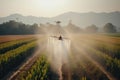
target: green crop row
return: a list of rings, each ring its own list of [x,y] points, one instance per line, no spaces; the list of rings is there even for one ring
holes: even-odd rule
[[[33,41],[27,44],[25,44],[13,50],[11,50],[7,52],[3,55],[0,56],[0,78],[4,77],[7,73],[22,63],[26,58],[27,57],[31,55],[36,47],[37,46],[36,41]]]
[[[89,52],[97,57],[93,59],[95,59],[95,60],[102,64],[103,67],[104,65],[104,68],[108,71],[114,76],[119,79],[120,79],[120,74],[118,74],[120,71],[120,60],[116,59],[113,58],[95,49],[93,49],[91,48],[90,50],[90,47],[88,51],[91,51]],[[99,61],[99,59],[100,59],[100,60]]]
[[[12,41],[0,44],[0,54],[4,54],[6,52],[10,50],[12,50],[24,44],[26,44],[36,39],[30,38],[26,38],[28,39],[24,39],[16,40]]]
[[[91,46],[86,43],[88,42],[85,42],[83,46],[81,45],[83,44],[79,44],[84,48],[85,48],[85,50],[87,54],[87,56],[92,57],[93,60],[98,62],[100,64],[109,72],[115,77],[118,79],[120,79],[120,74],[118,74],[120,71],[120,60],[115,58],[112,58],[112,57],[105,54],[105,52],[102,52],[98,50],[93,47],[91,47]]]
[[[72,46],[72,52],[71,50],[72,53],[70,61],[70,65],[72,72],[72,79],[75,80],[73,79],[78,80],[82,80],[82,79],[84,80],[85,79],[88,80],[109,80],[105,74],[101,71],[97,65],[92,62],[94,61],[91,61],[88,57],[90,56],[85,54],[88,54],[84,51],[87,49],[83,46],[82,45],[81,43],[81,45],[77,44],[78,47],[74,48],[74,46]],[[81,47],[79,47],[80,45]],[[83,78],[84,76],[84,79],[83,79]]]
[[[42,57],[39,57],[35,64],[31,67],[28,71],[21,74],[20,75],[19,79],[22,80],[47,80],[48,76],[47,75],[49,70],[47,69],[49,69],[49,65],[47,59],[46,60],[45,56],[40,56]],[[24,74],[24,75],[23,76],[23,74]]]
[[[98,50],[99,51],[103,52],[103,53],[112,57],[113,58],[115,58],[120,59],[120,46],[114,44],[110,44],[102,42],[98,40],[84,40],[83,43],[85,43],[90,46]]]
[[[102,52],[112,57],[113,58],[115,58],[120,59],[120,46],[111,44],[107,44],[98,42],[97,41],[93,47]]]

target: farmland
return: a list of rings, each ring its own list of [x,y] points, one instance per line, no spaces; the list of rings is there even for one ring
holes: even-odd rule
[[[0,36],[0,80],[51,80],[119,80],[120,78],[120,38],[118,34],[117,35],[99,34],[70,34],[72,35],[67,35],[69,36],[68,40],[60,40],[52,38],[49,38],[49,36],[41,35],[40,36],[36,35],[36,36],[32,35],[26,36],[28,35],[18,36]]]
[[[10,35],[2,36],[1,34],[0,39],[0,43],[8,42],[14,40],[18,40],[24,38],[29,38],[34,36],[32,35],[23,35],[25,36],[21,35],[16,35],[12,36],[14,35]]]

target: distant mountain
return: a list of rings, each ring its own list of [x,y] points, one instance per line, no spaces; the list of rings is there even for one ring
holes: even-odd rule
[[[114,25],[118,27],[120,27],[120,12],[116,12],[104,13],[97,13],[93,12],[83,13],[70,12],[69,12],[62,14],[51,18],[43,17],[27,16],[23,16],[19,14],[15,14],[5,17],[0,17],[0,23],[6,22],[10,20],[16,20],[20,22],[22,22],[26,24],[30,24],[39,23],[37,24],[44,23],[42,24],[50,22],[48,23],[55,23],[55,21],[60,20],[62,23],[62,25],[67,25],[70,19],[71,21],[72,19],[72,23],[78,26],[83,28],[92,24],[94,24],[98,26],[99,27],[103,27],[107,22],[108,24],[108,22],[113,24]]]
[[[30,24],[39,23],[37,24],[42,23],[44,23],[49,22],[49,18],[40,17],[30,16],[25,16],[18,14],[13,14],[11,15],[10,15],[6,17],[1,17],[0,19],[0,23],[7,22],[10,20],[14,20],[20,22],[22,22],[26,24]]]
[[[52,19],[56,20],[60,20],[64,22],[64,24],[69,22],[68,21],[68,20],[72,20],[72,24],[73,23],[81,27],[85,27],[89,25],[94,24],[98,26],[102,26],[109,22],[113,23],[115,26],[120,27],[120,12],[116,12],[106,13],[96,13],[92,12],[86,13],[82,13],[68,12],[69,13],[65,13],[60,15],[53,18]]]

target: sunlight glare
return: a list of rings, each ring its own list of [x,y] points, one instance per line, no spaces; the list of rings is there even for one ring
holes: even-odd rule
[[[46,10],[50,10],[57,9],[65,5],[65,0],[38,0],[39,5],[44,9]]]

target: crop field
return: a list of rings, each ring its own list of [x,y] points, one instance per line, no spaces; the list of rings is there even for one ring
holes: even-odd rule
[[[120,38],[118,34],[117,35],[99,34],[70,34],[68,38],[61,40],[55,38],[50,36],[41,35],[41,36],[36,35],[36,36],[31,35],[27,36],[28,35],[14,36],[0,36],[0,80],[120,80]]]
[[[14,40],[23,39],[21,38],[26,38],[33,37],[33,35],[23,35],[25,36],[21,35],[7,35],[5,36],[0,36],[0,43],[6,42]]]

